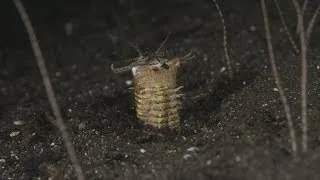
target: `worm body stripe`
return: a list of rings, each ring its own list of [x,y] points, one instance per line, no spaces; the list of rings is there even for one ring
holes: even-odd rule
[[[177,86],[176,78],[178,70],[180,66],[180,60],[177,58],[171,59],[173,60],[166,61],[167,68],[163,68],[160,63],[157,65],[146,65],[136,66],[132,68],[133,78],[134,84],[135,102],[137,117],[146,124],[159,128],[167,127],[172,128],[176,128],[180,126],[179,110],[181,106],[179,99],[180,96],[179,91],[182,88]]]

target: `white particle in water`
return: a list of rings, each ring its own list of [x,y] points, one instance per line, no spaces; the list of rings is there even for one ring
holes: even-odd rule
[[[208,55],[206,54],[204,54],[204,61],[207,61],[208,59]]]
[[[253,32],[256,31],[256,27],[253,25],[249,27],[249,30]]]
[[[15,131],[10,133],[10,137],[13,137],[19,135],[20,132],[19,131]]]
[[[241,160],[242,159],[238,156],[236,156],[236,162],[240,162]]]
[[[127,86],[128,84],[128,86],[132,84],[132,80],[126,80],[125,82]]]
[[[19,160],[19,158],[12,150],[10,156],[16,158],[14,159]]]
[[[20,126],[25,124],[25,122],[20,120],[16,120],[18,121],[14,121],[14,125],[16,125]]]
[[[190,147],[186,150],[189,152],[195,152],[199,150],[199,148],[195,147]]]
[[[144,149],[140,149],[141,154],[142,153],[145,153],[147,151]]]
[[[65,33],[67,36],[71,36],[73,32],[73,23],[71,22],[66,22],[64,25]]]
[[[191,156],[190,154],[184,154],[183,157],[186,161],[188,159],[192,157]]]
[[[222,67],[220,70],[220,73],[224,72],[226,69],[226,67]]]

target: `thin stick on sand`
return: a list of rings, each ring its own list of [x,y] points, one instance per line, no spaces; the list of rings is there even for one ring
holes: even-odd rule
[[[227,63],[228,70],[230,79],[234,78],[233,77],[233,72],[230,59],[228,52],[227,45],[227,32],[224,19],[223,16],[222,11],[221,11],[219,6],[217,2],[215,1],[217,0],[213,0],[214,3],[218,12],[222,23],[223,29],[223,42],[224,52]]]
[[[315,12],[309,22],[308,25],[306,32],[306,36],[305,34],[306,40],[306,44],[308,45],[311,34],[313,30],[314,25],[316,21],[318,14],[319,16],[320,10],[320,5],[318,5],[317,10],[316,8]]]
[[[289,135],[291,142],[291,146],[294,158],[295,157],[297,156],[297,144],[294,126],[293,125],[292,116],[288,102],[283,89],[281,83],[278,71],[276,67],[275,58],[273,50],[273,48],[271,40],[271,35],[269,26],[268,15],[266,8],[265,0],[261,0],[261,4],[264,22],[265,27],[268,50],[268,52],[269,58],[272,69],[272,73],[274,77],[276,86],[277,86],[280,97],[281,100],[284,108],[285,114],[287,120],[287,124],[289,129]]]
[[[284,18],[283,13],[278,2],[278,0],[274,0],[274,1],[276,5],[277,10],[280,17],[281,22],[287,35],[292,46],[296,54],[299,54],[300,51],[299,50],[297,47],[296,43],[295,43],[289,30],[288,29],[286,22]]]
[[[78,180],[84,180],[85,178],[74,148],[69,136],[66,125],[64,124],[62,116],[55,95],[45,64],[45,61],[41,51],[33,28],[28,15],[23,5],[20,0],[13,0],[15,5],[24,24],[28,34],[30,42],[32,46],[36,60],[38,66],[41,74],[46,91],[48,99],[50,103],[51,107],[56,119],[56,124],[60,131],[63,139],[65,143],[68,153],[76,173]]]
[[[305,34],[304,23],[303,16],[299,5],[297,0],[292,0],[293,3],[296,9],[298,20],[299,31],[300,42],[301,56],[301,112],[302,132],[302,150],[303,152],[307,152],[308,147],[307,140],[308,142],[307,129],[308,125],[307,122],[307,50]]]

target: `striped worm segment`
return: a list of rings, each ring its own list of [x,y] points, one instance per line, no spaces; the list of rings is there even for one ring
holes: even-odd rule
[[[179,110],[181,106],[179,99],[180,96],[179,91],[182,87],[178,87],[176,82],[178,70],[180,66],[180,58],[173,58],[172,60],[164,59],[159,60],[159,62],[166,62],[164,67],[162,63],[151,65],[148,64],[134,67],[132,69],[134,83],[135,105],[137,116],[144,124],[150,125],[154,127],[161,128],[168,127],[174,129],[180,126]]]

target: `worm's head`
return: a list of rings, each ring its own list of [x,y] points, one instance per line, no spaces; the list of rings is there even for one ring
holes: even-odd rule
[[[123,62],[127,64],[128,62],[128,65],[120,67],[115,68],[112,63],[111,68],[114,73],[119,73],[126,72],[132,70],[132,71],[134,75],[139,72],[139,67],[143,67],[148,66],[152,69],[154,70],[158,70],[162,68],[167,69],[169,69],[170,65],[170,61],[177,58],[169,58],[167,54],[163,52],[160,52],[167,40],[169,36],[169,34],[163,42],[162,42],[160,46],[155,52],[151,53],[147,52],[143,53],[138,47],[136,44],[134,44],[130,43],[131,46],[138,52],[139,56],[135,58],[131,59],[124,60]],[[195,57],[193,53],[191,52],[182,57],[177,57],[181,61],[185,61],[193,59]]]
[[[169,69],[172,60],[177,58],[181,61],[185,61],[193,59],[195,57],[193,53],[190,52],[184,56],[175,58],[168,58],[164,53],[158,54],[153,53],[151,54],[145,54],[136,58],[130,59],[125,60],[124,62],[126,62],[130,64],[125,66],[119,67],[115,67],[112,63],[111,68],[114,73],[119,73],[126,72],[132,70],[134,75],[139,72],[137,71],[140,67],[144,66],[142,67],[150,66],[148,67],[154,70],[165,69]]]

